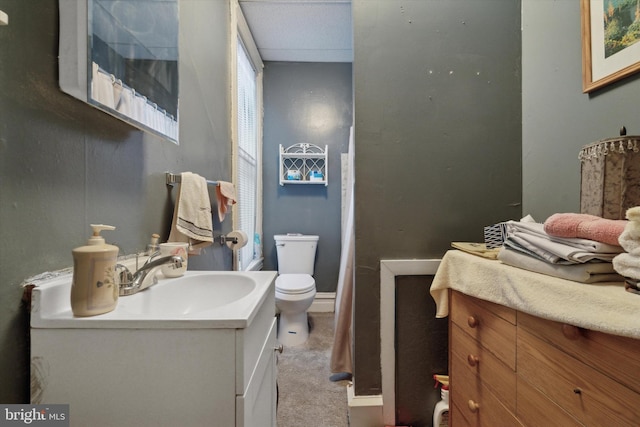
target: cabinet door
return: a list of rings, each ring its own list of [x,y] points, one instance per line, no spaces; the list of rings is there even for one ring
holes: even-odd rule
[[[276,319],[274,316],[269,331],[263,344],[261,352],[250,379],[247,388],[242,396],[237,396],[236,401],[236,427],[257,427],[276,426],[276,359],[275,355],[276,339]]]

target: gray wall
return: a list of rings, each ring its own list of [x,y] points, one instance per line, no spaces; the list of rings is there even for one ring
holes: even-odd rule
[[[440,258],[450,246],[450,241],[482,241],[483,226],[507,219],[519,218],[521,211],[521,155],[520,2],[510,0],[447,1],[443,0],[393,2],[384,0],[353,0],[354,39],[355,159],[356,164],[355,219],[356,241],[355,328],[355,390],[358,395],[379,394],[381,390],[379,322],[380,292],[380,259]],[[430,354],[446,352],[446,345],[441,340],[437,349],[429,349]],[[401,306],[403,311],[421,310],[422,304]]]
[[[224,1],[192,0],[180,3],[181,32],[180,37],[180,146],[141,132],[62,93],[57,82],[58,1],[40,0],[37,5],[19,0],[0,0],[0,9],[9,14],[10,26],[0,27],[0,270],[0,403],[29,402],[28,316],[21,302],[21,281],[34,274],[72,266],[71,249],[84,244],[90,233],[89,223],[101,222],[117,226],[117,230],[105,233],[105,239],[121,247],[121,254],[143,250],[152,232],[157,232],[167,239],[175,194],[165,186],[164,171],[193,171],[209,178],[230,180],[229,82],[228,78],[229,8]],[[190,260],[189,268],[222,270],[231,268],[230,250],[218,247],[209,248],[204,255]],[[230,223],[225,223],[222,232],[229,231]],[[214,229],[221,230],[220,223],[214,223]]]
[[[579,209],[579,165],[576,154],[583,144],[614,135],[625,124],[631,134],[640,134],[635,124],[640,78],[632,77],[589,96],[581,93],[579,1],[525,0],[522,4],[522,84],[520,88],[520,2],[509,0],[486,0],[470,2],[354,0],[355,49],[354,75],[358,186],[356,196],[357,269],[355,343],[357,394],[377,394],[380,390],[379,357],[379,258],[440,257],[453,240],[481,240],[483,225],[529,212],[540,221],[555,212]],[[181,33],[181,146],[176,146],[139,132],[61,93],[57,85],[57,0],[40,0],[36,9],[21,0],[0,0],[0,9],[10,14],[10,26],[0,28],[0,261],[0,403],[28,401],[28,317],[20,303],[22,279],[39,272],[71,266],[70,249],[84,243],[91,221],[112,222],[119,229],[106,235],[127,253],[143,248],[150,233],[160,230],[166,236],[172,201],[164,185],[164,170],[191,170],[214,179],[230,179],[227,80],[228,9],[220,2],[191,0],[181,3],[181,20],[190,23]],[[228,269],[229,258],[224,249],[214,248],[190,267]],[[523,209],[517,206],[522,191]]]
[[[640,119],[638,113],[638,101],[640,97],[640,74],[608,86],[590,95],[582,93],[581,68],[580,1],[523,0],[522,64],[523,82],[522,89],[523,107],[522,141],[523,151],[523,213],[530,213],[537,221],[543,221],[552,214],[558,212],[578,212],[580,208],[580,163],[577,156],[582,146],[598,140],[617,136],[620,126],[626,126],[629,135],[640,135]]]
[[[263,154],[264,218],[263,222],[264,258],[264,270],[277,270],[277,256],[273,236],[277,234],[298,233],[319,235],[314,277],[318,292],[332,292],[336,290],[339,270],[341,235],[341,200],[342,194],[341,171],[341,153],[347,152],[350,128],[352,121],[352,66],[348,63],[300,63],[266,62],[264,73],[264,147]],[[302,142],[329,147],[329,185],[279,185],[279,144],[285,147]]]

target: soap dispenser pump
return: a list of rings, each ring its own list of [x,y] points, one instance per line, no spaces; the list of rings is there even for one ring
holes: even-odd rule
[[[74,316],[93,316],[109,312],[116,308],[119,293],[118,282],[115,270],[119,250],[117,246],[106,244],[104,238],[99,234],[103,230],[114,230],[116,227],[100,224],[91,224],[94,233],[88,240],[87,245],[75,248],[72,252],[74,261],[73,278],[71,290],[71,305]]]

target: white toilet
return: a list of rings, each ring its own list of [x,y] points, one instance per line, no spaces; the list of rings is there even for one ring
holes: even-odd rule
[[[279,275],[276,280],[275,289],[276,306],[280,312],[280,317],[278,329],[278,339],[281,344],[287,346],[293,346],[301,344],[307,340],[309,333],[309,329],[307,317],[307,311],[311,305],[316,294],[315,280],[312,276],[314,272],[315,257],[319,235],[286,234],[288,235],[274,235],[277,250],[278,268]]]

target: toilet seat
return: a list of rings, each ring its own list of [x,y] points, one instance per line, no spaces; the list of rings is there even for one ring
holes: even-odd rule
[[[305,274],[284,274],[277,277],[275,285],[277,291],[283,294],[301,294],[309,292],[315,289],[315,281],[311,275]]]

